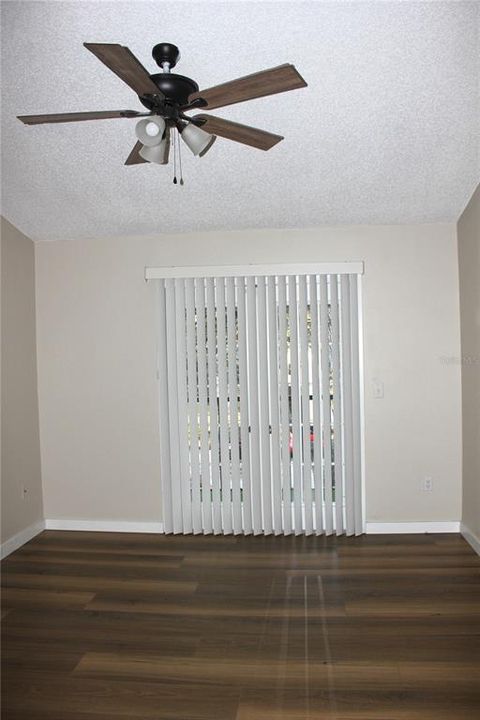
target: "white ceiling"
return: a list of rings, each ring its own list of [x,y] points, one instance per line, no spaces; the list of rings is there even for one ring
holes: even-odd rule
[[[3,214],[31,238],[44,240],[198,230],[270,227],[296,227],[332,224],[456,221],[480,177],[479,2],[148,2],[2,2],[2,138]],[[73,124],[27,127],[15,119],[15,115],[108,109],[143,109],[134,93],[82,46],[83,41],[127,44],[152,73],[156,71],[150,49],[161,40],[178,44],[183,56],[175,71],[194,78],[202,88],[286,62],[293,62],[308,83],[308,88],[216,110],[215,114],[284,135],[286,139],[267,153],[221,139],[202,160],[183,152],[184,187],[172,184],[172,168],[149,165],[125,167],[123,163],[135,141],[133,120],[111,120]]]

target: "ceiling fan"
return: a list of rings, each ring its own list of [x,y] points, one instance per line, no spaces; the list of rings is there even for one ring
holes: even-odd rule
[[[209,110],[303,87],[307,84],[292,64],[285,64],[249,75],[200,91],[197,83],[188,77],[171,73],[180,58],[179,48],[170,43],[160,43],[153,48],[152,56],[163,72],[151,75],[128,48],[118,44],[83,43],[85,47],[91,52],[134,91],[148,111],[143,113],[131,110],[106,111],[18,116],[19,120],[28,125],[120,118],[144,118],[137,123],[135,132],[138,139],[124,165],[133,165],[146,162],[168,164],[171,132],[177,130],[177,144],[179,136],[195,155],[204,156],[218,136],[267,151],[282,140],[282,136],[206,114],[187,116],[185,112],[198,108]]]

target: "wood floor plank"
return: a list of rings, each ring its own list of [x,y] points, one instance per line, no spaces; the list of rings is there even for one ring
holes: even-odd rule
[[[62,574],[32,573],[7,573],[4,582],[4,587],[8,588],[49,589],[60,589],[64,591],[80,590],[94,593],[111,590],[117,590],[126,593],[130,590],[138,592],[157,592],[166,593],[170,592],[181,593],[193,593],[197,587],[197,583],[189,581],[155,580],[147,580],[123,578],[107,578],[95,575],[85,576],[66,576]]]
[[[228,720],[477,720],[480,715],[480,560],[459,535],[328,537],[211,537],[45,531],[3,561],[2,684],[2,720]]]
[[[68,607],[83,608],[87,603],[93,599],[95,593],[82,591],[70,592],[56,590],[52,585],[51,590],[39,590],[28,588],[6,587],[2,588],[2,602],[5,602],[12,610],[19,607],[28,608],[33,608],[56,607],[61,608]]]
[[[120,553],[97,552],[82,553],[75,551],[54,552],[42,549],[36,552],[16,553],[6,560],[6,567],[9,572],[15,571],[24,572],[21,566],[29,565],[32,569],[41,566],[57,568],[64,566],[79,566],[87,570],[97,565],[98,572],[104,572],[109,568],[117,571],[142,568],[156,570],[160,568],[177,569],[182,565],[183,556],[167,556],[131,554],[119,558]]]
[[[399,702],[394,708],[389,701],[382,706],[380,697],[378,701],[379,707],[367,711],[361,710],[345,710],[339,712],[317,707],[317,704],[306,704],[299,703],[290,707],[285,707],[285,701],[281,701],[278,708],[274,708],[271,701],[263,705],[254,704],[246,702],[240,704],[236,720],[452,720],[452,710],[443,706],[434,706],[427,709],[422,702],[415,706],[402,707]],[[455,720],[478,720],[478,709],[457,707],[454,716]]]
[[[152,680],[175,683],[184,682],[215,684],[219,683],[223,686],[235,686],[261,688],[271,688],[281,678],[283,688],[305,687],[306,669],[304,660],[270,660],[266,663],[263,658],[239,660],[223,658],[221,663],[210,658],[206,663],[204,657],[187,658],[175,663],[170,659],[156,656],[87,653],[80,661],[74,671],[75,675],[100,678],[105,677],[117,680],[122,677],[147,681]],[[346,689],[395,689],[399,684],[400,676],[397,664],[366,662],[325,664],[324,662],[308,662],[308,681],[318,688],[327,687],[331,677],[336,687]],[[412,677],[408,675],[409,681],[413,683]]]
[[[86,604],[87,609],[99,612],[111,611],[118,612],[126,611],[127,612],[159,614],[180,617],[185,616],[202,617],[213,621],[217,618],[223,617],[244,618],[263,618],[265,614],[265,606],[259,603],[256,607],[244,607],[239,604],[231,603],[220,605],[212,604],[208,607],[204,607],[193,604],[169,604],[165,602],[147,602],[135,599],[119,600],[97,597]],[[339,605],[334,607],[322,608],[313,608],[308,615],[313,618],[336,616],[341,616],[345,614],[343,606]],[[270,618],[277,617],[284,618],[284,607],[270,607],[268,613]],[[290,608],[289,613],[290,617],[304,618],[305,612],[303,607]]]
[[[98,717],[109,716],[120,718],[147,718],[153,720],[235,720],[239,695],[237,690],[214,685],[209,686],[177,684],[131,682],[124,680],[120,682],[74,677],[70,675],[60,678],[45,674],[25,675],[15,683],[11,682],[2,707],[2,719],[9,720],[11,711],[23,713],[23,720],[30,720],[32,714],[42,712],[44,720],[51,720],[52,714],[57,713],[64,720],[68,720],[77,713]]]
[[[437,597],[425,597],[420,600],[414,599],[407,601],[400,599],[387,600],[382,598],[374,601],[366,600],[346,602],[346,614],[353,616],[370,616],[374,617],[383,616],[403,617],[408,616],[417,616],[468,615],[480,615],[480,602],[476,600],[465,602],[461,600],[447,600]]]

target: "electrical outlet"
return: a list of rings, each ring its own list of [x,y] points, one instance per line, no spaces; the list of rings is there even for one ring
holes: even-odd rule
[[[433,492],[433,478],[429,476],[427,476],[423,478],[422,483],[422,491],[425,492]]]

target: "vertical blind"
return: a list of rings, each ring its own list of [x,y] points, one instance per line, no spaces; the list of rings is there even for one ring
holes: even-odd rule
[[[167,533],[359,534],[363,532],[361,406],[358,272],[236,275],[233,271],[222,276],[161,277],[158,273],[159,307],[159,341],[158,348],[161,467],[164,503],[164,526]]]

